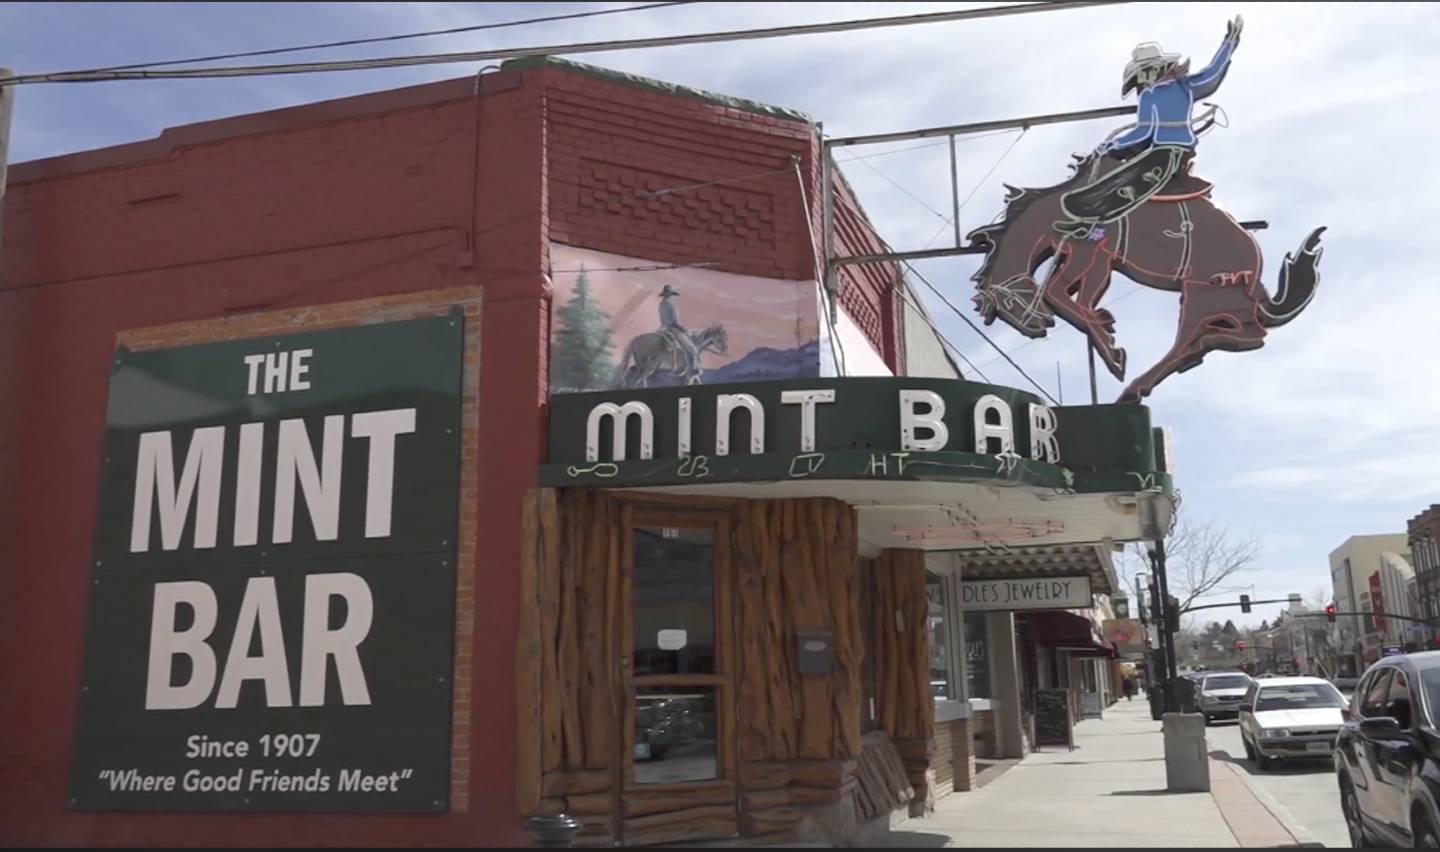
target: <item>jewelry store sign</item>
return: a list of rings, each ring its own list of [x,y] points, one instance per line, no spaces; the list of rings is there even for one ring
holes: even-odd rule
[[[963,580],[961,584],[961,608],[970,611],[1000,611],[1066,609],[1087,609],[1093,606],[1090,578],[1083,576],[1047,578]]]
[[[453,311],[448,316],[265,338],[116,354],[112,363],[78,724],[71,773],[70,807],[87,810],[245,811],[444,811],[448,803],[460,450],[460,383],[464,317]]]

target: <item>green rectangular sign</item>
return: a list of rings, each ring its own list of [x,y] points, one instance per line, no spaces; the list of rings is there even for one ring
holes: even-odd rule
[[[547,486],[656,487],[736,482],[776,482],[802,479],[866,480],[990,481],[1077,492],[1127,492],[1171,489],[1170,478],[1157,468],[1150,412],[1142,405],[1047,406],[1038,396],[1016,389],[961,380],[906,377],[823,378],[563,394],[551,398],[548,464],[541,467],[540,481]]]
[[[112,366],[78,731],[71,773],[71,806],[81,809],[300,811],[434,811],[447,809],[459,486],[463,317],[458,310],[442,317],[115,355]]]

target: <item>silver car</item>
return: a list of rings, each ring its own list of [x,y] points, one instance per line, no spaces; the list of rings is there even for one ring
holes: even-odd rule
[[[1219,718],[1237,716],[1242,701],[1253,683],[1252,679],[1246,674],[1238,672],[1229,673],[1207,673],[1199,683],[1197,703],[1207,726],[1213,720]]]
[[[1268,679],[1256,682],[1243,699],[1239,714],[1241,737],[1247,755],[1261,772],[1274,760],[1285,758],[1331,758],[1339,729],[1343,723],[1346,704],[1339,691],[1326,680],[1310,677]]]

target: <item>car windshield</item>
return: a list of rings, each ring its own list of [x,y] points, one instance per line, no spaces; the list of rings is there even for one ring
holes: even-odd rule
[[[1235,689],[1249,688],[1250,682],[1244,675],[1229,675],[1227,676],[1216,676],[1208,677],[1204,683],[1204,690]]]
[[[1340,707],[1344,706],[1343,698],[1336,689],[1328,684],[1301,684],[1297,685],[1271,686],[1262,689],[1258,694],[1255,708],[1256,712],[1302,709]]]
[[[1426,704],[1430,717],[1432,726],[1440,727],[1440,719],[1437,719],[1437,711],[1440,711],[1440,669],[1429,669],[1421,672],[1421,680],[1425,693]]]

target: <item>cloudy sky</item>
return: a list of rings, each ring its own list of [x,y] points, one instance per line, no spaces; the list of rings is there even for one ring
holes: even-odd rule
[[[832,135],[872,133],[1116,105],[1122,69],[1134,44],[1153,39],[1203,65],[1217,48],[1230,16],[1245,16],[1244,38],[1223,87],[1212,100],[1224,107],[1230,125],[1202,139],[1195,170],[1216,183],[1215,200],[1240,219],[1267,219],[1270,229],[1260,233],[1270,287],[1282,258],[1316,225],[1326,225],[1322,290],[1301,318],[1273,333],[1261,352],[1211,355],[1202,368],[1169,379],[1150,400],[1156,421],[1174,429],[1186,512],[1264,541],[1260,564],[1244,580],[1259,598],[1328,586],[1327,554],[1349,535],[1404,531],[1405,520],[1440,497],[1439,285],[1429,255],[1440,232],[1440,174],[1424,159],[1440,116],[1440,14],[1428,3],[1137,3],[995,19],[765,41],[575,56],[578,60],[806,111]],[[624,5],[595,3],[311,4],[18,4],[0,5],[0,61],[24,72],[95,67],[443,28]],[[131,82],[28,87],[17,100],[11,162],[149,138],[169,126],[473,73],[473,65],[231,80]],[[954,3],[693,3],[594,19],[295,55],[305,60],[522,46],[902,14],[982,5]],[[945,244],[950,229],[936,212],[950,206],[945,148],[909,143],[852,151],[868,158],[845,168],[889,242],[903,249]],[[1001,183],[1044,186],[1064,178],[1069,152],[1091,149],[1117,122],[1102,121],[966,140],[960,147],[965,229],[988,222],[1000,211]],[[1154,361],[1172,341],[1177,304],[1175,295],[1140,289],[1118,276],[1109,296],[1134,375]],[[1083,338],[1062,325],[1044,342],[1031,343],[997,324],[991,337],[1051,392],[1074,404],[1088,394]],[[992,382],[1023,386],[1025,380],[947,308],[927,297],[940,326]],[[960,306],[968,306],[974,260],[960,258],[927,262],[922,272]],[[1102,373],[1101,400],[1115,397],[1121,386]]]

